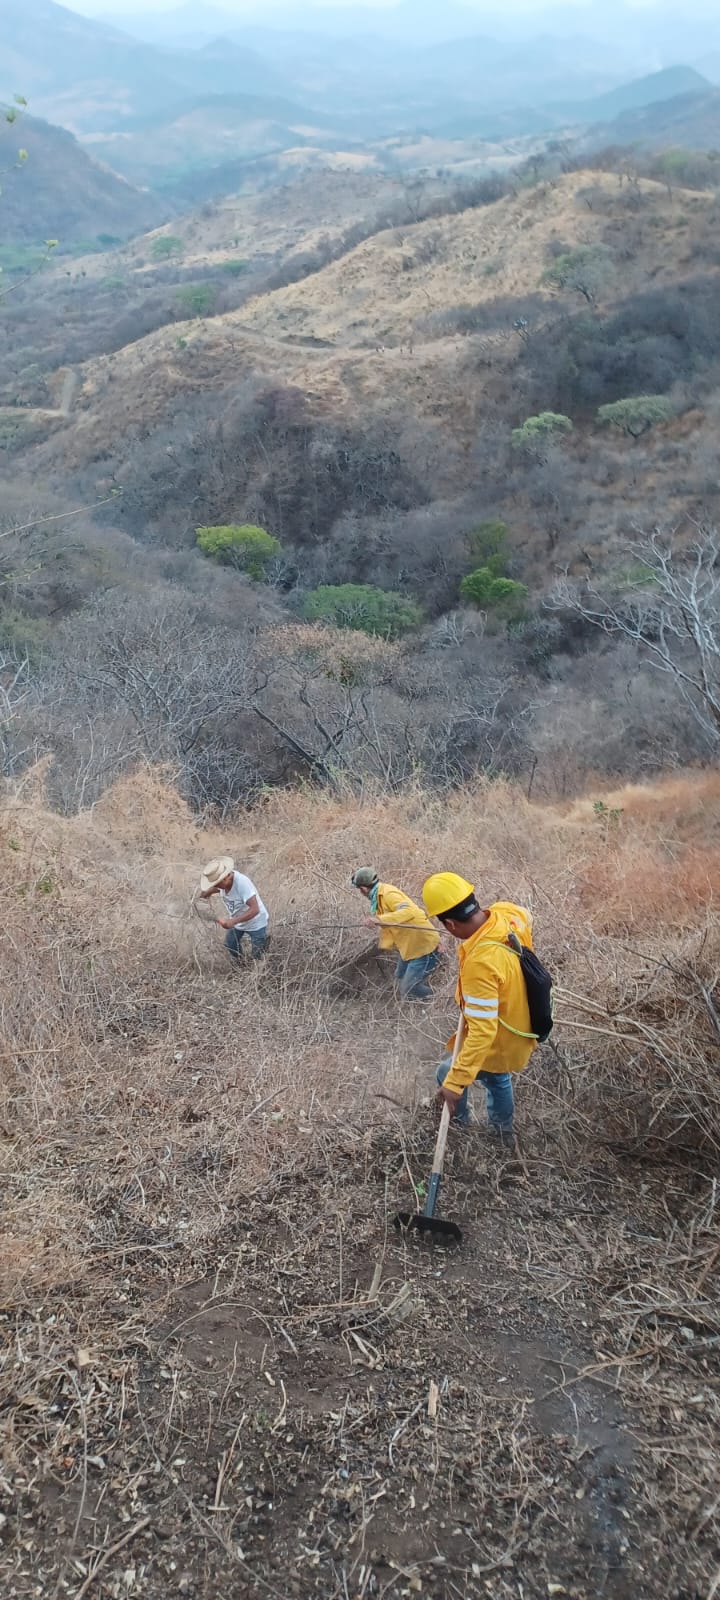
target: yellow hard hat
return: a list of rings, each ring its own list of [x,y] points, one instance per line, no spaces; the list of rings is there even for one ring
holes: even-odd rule
[[[434,874],[425,881],[422,893],[425,909],[430,916],[443,916],[474,894],[474,885],[454,872],[440,872]]]

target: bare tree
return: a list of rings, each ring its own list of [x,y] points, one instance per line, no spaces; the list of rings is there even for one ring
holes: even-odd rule
[[[32,692],[29,660],[25,654],[6,649],[0,649],[0,768],[5,776],[10,775],[16,770],[18,762],[25,753],[24,746],[26,742],[21,731],[19,738],[24,750],[19,749],[17,741],[20,714],[29,702]]]
[[[167,763],[193,802],[221,810],[245,795],[258,780],[239,724],[252,696],[250,659],[253,631],[239,618],[236,629],[215,621],[207,604],[162,584],[148,587],[141,596],[111,592],[60,631],[58,658],[43,687],[53,714],[47,720],[49,743],[66,772],[63,803],[92,799],[127,766],[143,761]]]
[[[547,603],[551,609],[572,611],[610,636],[618,636],[634,641],[644,662],[669,677],[701,729],[711,750],[720,750],[720,537],[716,530],[698,526],[693,543],[681,547],[675,535],[665,536],[656,531],[629,544],[628,551],[638,570],[618,596],[593,585],[576,586],[567,577],[558,584]]]

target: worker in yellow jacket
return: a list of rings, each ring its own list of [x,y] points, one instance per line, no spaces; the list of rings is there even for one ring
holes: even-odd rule
[[[372,915],[364,920],[367,927],[380,929],[379,949],[395,947],[398,953],[395,976],[401,998],[413,1001],[428,1001],[433,995],[427,979],[437,965],[440,937],[422,908],[395,886],[380,882],[378,873],[372,867],[360,867],[353,873],[351,883],[369,902]]]
[[[519,957],[506,942],[512,931],[524,946],[532,949],[532,919],[528,911],[510,902],[497,902],[486,908],[480,907],[473,885],[456,873],[440,872],[427,879],[422,890],[426,911],[437,918],[458,943],[459,972],[457,994],[465,1031],[463,1042],[452,1070],[450,1055],[438,1067],[439,1098],[447,1103],[454,1121],[462,1125],[470,1121],[468,1086],[478,1078],[485,1086],[490,1126],[506,1142],[512,1142],[514,1110],[513,1075],[526,1067],[538,1041],[532,1032],[526,987]]]

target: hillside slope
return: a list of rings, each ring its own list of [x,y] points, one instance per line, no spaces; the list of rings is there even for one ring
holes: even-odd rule
[[[377,235],[312,278],[249,304],[241,316],[244,325],[271,338],[297,334],[309,339],[323,339],[341,349],[378,341],[401,345],[411,339],[425,343],[427,323],[432,316],[449,317],[457,306],[489,304],[513,297],[521,315],[523,299],[539,296],[551,312],[558,304],[558,289],[541,281],[555,245],[584,249],[604,245],[608,252],[607,273],[593,297],[600,306],[610,304],[647,282],[649,273],[645,252],[651,238],[639,239],[635,257],[612,263],[612,234],[620,247],[628,220],[619,212],[614,229],[600,203],[589,209],[582,194],[591,184],[612,203],[618,180],[610,175],[582,173],[563,177],[553,184],[501,200],[495,205]],[[688,254],[688,242],[659,184],[641,183],[639,190],[653,206],[657,257],[651,269],[654,283],[673,282]],[[712,210],[711,196],[687,195],[687,208],[702,222]]]
[[[168,213],[163,201],[140,191],[107,168],[93,160],[68,131],[33,117],[25,115],[12,126],[0,120],[0,164],[3,168],[2,233],[3,244],[17,241],[36,243],[52,236],[65,245],[106,233],[123,238],[149,230]],[[26,150],[28,159],[16,165],[18,148]]]
[[[613,175],[574,174],[490,206],[376,235],[303,281],[255,299],[235,313],[186,325],[180,352],[175,331],[162,330],[109,358],[88,362],[82,371],[77,408],[63,435],[63,450],[77,463],[101,459],[129,426],[151,428],[170,415],[179,398],[212,387],[217,393],[234,380],[239,357],[259,376],[300,388],[315,415],[388,416],[396,409],[452,427],[458,439],[469,438],[484,398],[515,365],[520,344],[512,324],[529,310],[540,327],[579,312],[584,298],[542,280],[557,248],[604,249],[602,281],[595,296],[598,309],[609,309],[649,283],[672,285],[685,271],[691,247],[688,226],[700,242],[712,224],[712,199],[700,194],[682,195],[682,213],[661,184],[642,183],[639,187],[648,204],[632,215],[630,248],[628,216]],[[485,369],[476,365],[471,385],[466,371],[467,345],[453,323],[471,307],[475,327],[489,356]],[[582,196],[592,188],[602,199],[590,209]]]
[[[243,163],[305,144],[319,144],[326,136],[326,119],[286,99],[257,93],[252,70],[237,74],[240,87],[230,94],[193,92],[179,95],[177,103],[164,112],[132,117],[121,128],[85,133],[89,149],[114,165],[133,182],[155,184],[161,188],[180,184],[185,176],[196,179],[204,170],[221,172],[234,161]]]
[[[663,150],[674,147],[690,150],[714,150],[720,142],[720,88],[702,93],[681,94],[659,104],[626,111],[605,128],[593,130],[594,145],[612,141],[624,145],[637,145],[643,148]]]
[[[185,270],[211,266],[228,259],[244,259],[253,273],[263,267],[283,268],[297,251],[312,252],[323,241],[338,240],[345,229],[361,223],[371,229],[373,216],[379,219],[405,196],[404,180],[379,173],[367,173],[347,168],[340,171],[303,172],[260,193],[233,194],[176,218],[147,237],[138,237],[100,263],[93,256],[79,259],[71,270],[73,276],[105,274],[109,269],[116,273],[162,271],[164,263],[156,257],[156,240],[166,234],[180,243],[176,258]]]
[[[374,746],[337,704],[321,667],[312,681],[323,738],[360,740],[342,754],[349,764],[421,764],[443,787],[480,768],[522,774],[547,794],[562,793],[596,773],[641,775],[665,761],[667,741],[680,762],[703,760],[710,748],[701,729],[677,720],[671,684],[638,672],[637,655],[551,600],[560,575],[627,588],[628,548],[656,525],[681,548],[720,511],[715,441],[720,355],[715,208],[710,195],[637,179],[621,171],[575,173],[522,189],[493,204],[378,233],[322,267],[323,253],[299,264],[297,283],[248,298],[242,257],[234,310],[211,314],[226,274],[208,263],[228,251],[222,214],[211,213],[177,242],[192,264],[155,266],[153,239],[119,255],[133,279],[100,280],[92,305],[94,348],[108,349],[105,319],[113,312],[113,351],[66,366],[71,334],[50,363],[13,312],[24,342],[0,412],[0,443],[10,452],[31,521],[35,483],[61,487],[66,508],[101,501],[107,525],[160,552],[180,578],[183,607],[208,576],[195,545],[199,525],[250,523],[269,529],[282,547],[267,576],[289,621],[313,611],[319,585],[372,584],[412,602],[397,699],[379,678],[371,692]],[[304,682],[301,640],[274,679],[278,703],[260,706],[282,729],[271,751],[258,738],[257,706],[248,704],[249,731],[237,733],[248,760],[231,798],[297,772],[298,752],[314,771],[317,731],[292,685]],[[517,628],[484,613],[483,524],[500,525],[504,577],[523,610]],[[293,273],[292,228],[319,222],[306,186],[274,204],[282,266]],[[133,593],[129,616],[152,647],[158,608],[171,630],[182,599],[168,588],[146,600]],[[239,678],[263,695],[268,676],[251,640],[237,636]],[[97,649],[117,627],[96,587],[83,624]],[[137,287],[149,263],[156,331],[138,339]],[[69,739],[79,689],[66,674],[62,714]],[[53,288],[83,311],[85,279]],[[39,606],[30,585],[16,587],[35,624]],[[173,717],[161,735],[170,760],[178,754]],[[217,646],[217,626],[203,613],[201,637]],[[200,704],[206,705],[202,650],[195,665]],[[549,437],[522,426],[543,412]],[[58,643],[62,660],[74,660],[71,635]],[[342,214],[328,187],[329,219]]]
[[[218,829],[203,831],[158,774],[141,770],[76,819],[53,816],[42,796],[42,771],[4,794],[0,847],[6,941],[0,1139],[4,1194],[0,1375],[4,1441],[13,1458],[0,1566],[7,1588],[81,1587],[94,1572],[105,1589],[165,1600],[168,1593],[439,1600],[543,1600],[563,1592],[577,1600],[680,1600],[709,1593],[717,1565],[718,1273],[716,1032],[703,995],[717,957],[717,777],[694,775],[587,799],[561,811],[533,807],[502,783],[465,791],[440,808],[430,795],[277,795]],[[520,1145],[505,1152],[478,1126],[450,1139],[440,1210],[463,1226],[463,1242],[451,1255],[395,1233],[393,1214],[420,1202],[432,1159],[434,1069],[454,1020],[454,955],[441,966],[432,1003],[418,1019],[397,1008],[387,961],[370,954],[348,871],[364,859],[416,894],[428,867],[449,864],[476,876],[482,894],[512,894],[533,907],[537,943],[560,983],[554,1048],[539,1050],[518,1088]],[[190,903],[203,859],[229,847],[252,873],[271,909],[274,942],[264,966],[228,972],[213,921]],[[609,832],[592,804],[601,798],[621,819]]]

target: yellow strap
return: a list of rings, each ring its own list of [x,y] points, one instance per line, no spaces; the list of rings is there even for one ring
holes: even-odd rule
[[[539,1042],[539,1036],[534,1033],[526,1033],[514,1028],[498,1016],[498,1021],[506,1030],[519,1037],[527,1039],[533,1039]]]

